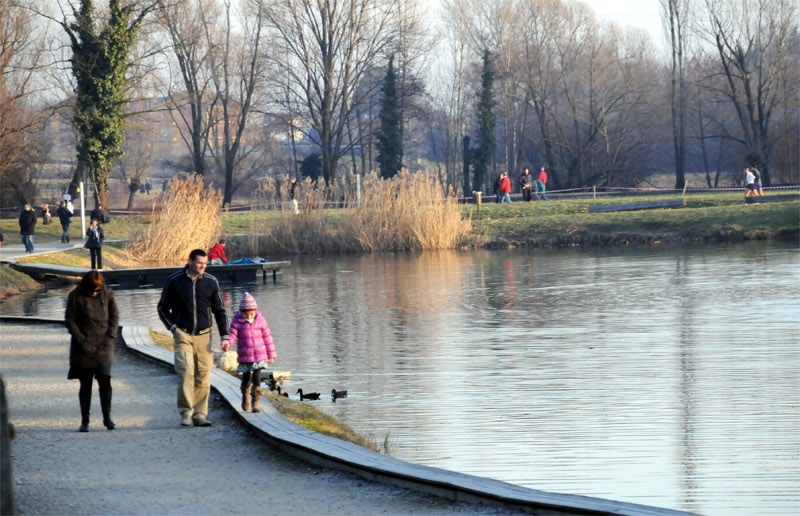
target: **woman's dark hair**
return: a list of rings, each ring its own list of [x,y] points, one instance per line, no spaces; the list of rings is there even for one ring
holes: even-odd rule
[[[83,295],[89,295],[99,289],[101,290],[105,288],[105,283],[103,275],[99,271],[93,270],[84,275],[79,285],[79,289]]]

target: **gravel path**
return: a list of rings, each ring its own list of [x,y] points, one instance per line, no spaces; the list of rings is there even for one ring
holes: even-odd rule
[[[102,427],[96,383],[93,395],[91,432],[77,433],[80,420],[77,396],[78,382],[66,380],[69,340],[62,326],[1,323],[0,328],[0,372],[6,380],[11,418],[17,434],[11,445],[15,496],[19,514],[399,514],[492,513],[505,512],[475,505],[455,504],[438,498],[370,482],[348,474],[314,467],[273,449],[248,432],[216,394],[212,394],[209,418],[216,424],[210,428],[181,428],[175,402],[177,379],[170,370],[133,355],[118,344],[112,380],[114,395],[112,415],[119,428],[111,433]]]

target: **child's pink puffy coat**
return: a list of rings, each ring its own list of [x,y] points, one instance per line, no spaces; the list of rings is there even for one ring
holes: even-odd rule
[[[238,342],[237,351],[239,363],[252,363],[277,357],[276,351],[269,327],[265,319],[258,311],[252,324],[238,311],[232,319],[229,335],[231,344]]]

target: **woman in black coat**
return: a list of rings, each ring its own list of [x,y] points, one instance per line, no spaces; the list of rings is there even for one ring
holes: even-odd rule
[[[89,227],[86,232],[86,236],[87,238],[84,247],[90,250],[91,262],[91,269],[102,269],[102,245],[104,238],[103,228],[99,224],[99,220],[93,218]]]
[[[104,426],[109,430],[113,430],[117,427],[111,419],[111,410],[112,390],[110,380],[114,343],[117,333],[119,318],[118,310],[111,290],[106,287],[102,273],[93,270],[84,275],[79,285],[68,296],[65,318],[66,326],[71,336],[68,379],[80,379],[79,397],[81,416],[80,432],[88,432],[93,378],[97,378]]]

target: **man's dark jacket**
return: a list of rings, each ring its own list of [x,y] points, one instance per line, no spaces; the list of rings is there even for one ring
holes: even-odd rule
[[[34,228],[37,222],[37,218],[35,212],[32,210],[23,210],[19,217],[19,221],[20,233],[26,235],[35,235]]]
[[[171,331],[176,327],[188,333],[195,335],[208,331],[211,327],[212,311],[216,320],[221,337],[227,337],[229,332],[226,312],[221,296],[218,280],[210,274],[203,274],[193,281],[189,275],[187,267],[171,275],[168,279],[157,306],[159,317],[166,327]]]

